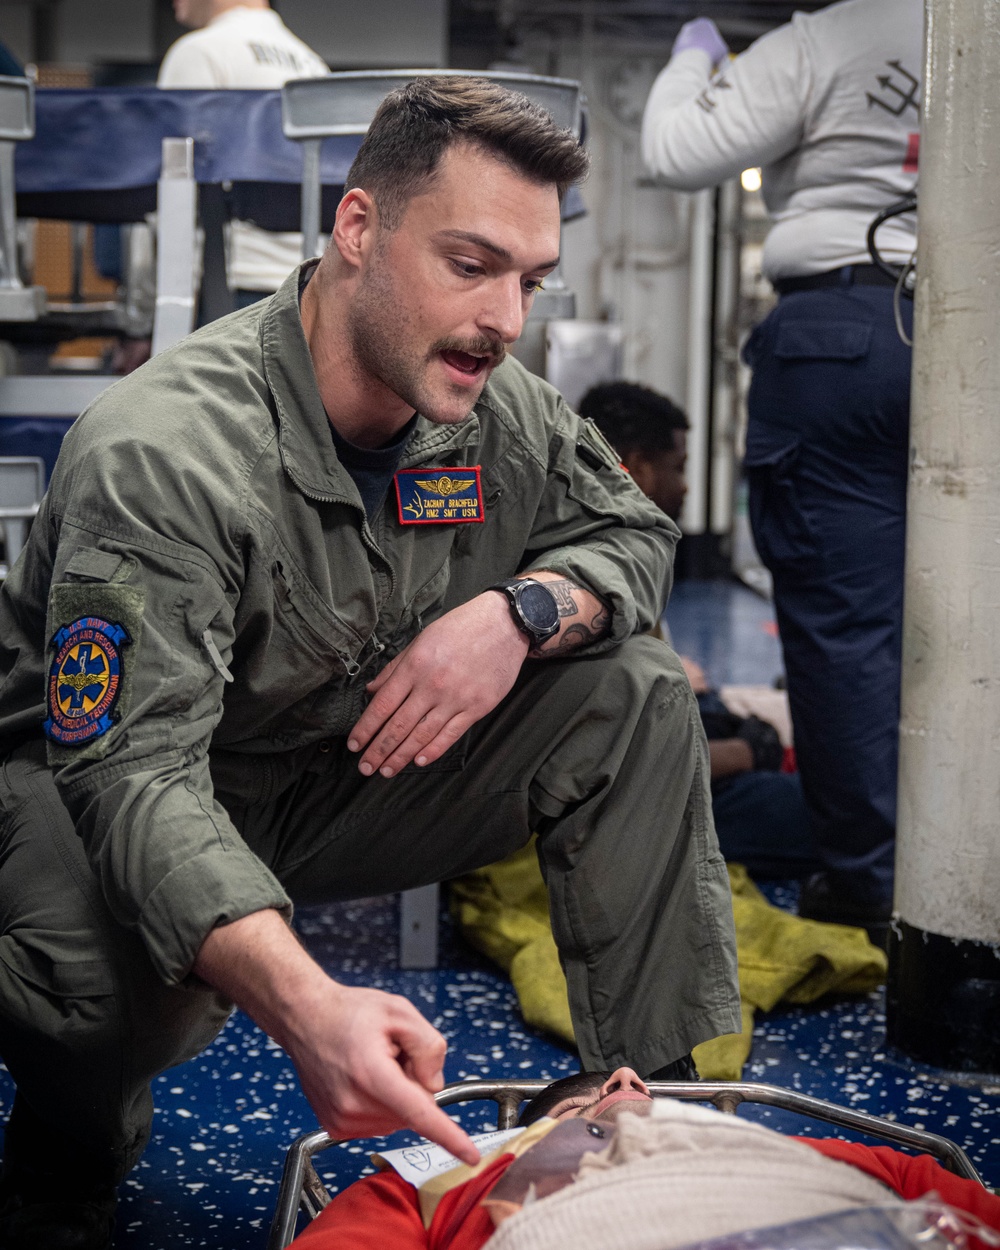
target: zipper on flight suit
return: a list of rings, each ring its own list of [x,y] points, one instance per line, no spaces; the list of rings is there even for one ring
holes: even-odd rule
[[[396,583],[393,567],[379,546],[370,528],[367,516],[363,507],[352,500],[337,496],[323,496],[311,491],[296,483],[301,493],[316,502],[325,503],[344,503],[361,513],[362,522],[360,531],[363,544],[378,557],[384,566],[388,576],[388,590],[386,598],[390,598],[394,592]],[[385,649],[385,645],[379,641],[374,632],[364,644],[358,654],[360,659],[369,644],[373,645],[372,654],[363,662],[345,656],[338,651],[338,655],[345,667],[348,677],[355,678],[371,660]]]

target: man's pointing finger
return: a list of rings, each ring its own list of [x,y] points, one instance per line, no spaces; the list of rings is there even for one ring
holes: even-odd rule
[[[430,1095],[418,1092],[412,1083],[407,1082],[406,1106],[395,1101],[396,1108],[402,1113],[406,1123],[421,1135],[441,1146],[467,1165],[474,1166],[480,1162],[480,1153],[467,1134],[436,1105]]]

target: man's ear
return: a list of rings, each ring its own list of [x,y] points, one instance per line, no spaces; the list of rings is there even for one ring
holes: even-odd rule
[[[642,451],[632,450],[622,454],[622,460],[636,484],[649,497],[655,488],[655,480],[656,472],[653,463]]]
[[[346,263],[355,268],[360,268],[370,250],[377,227],[377,216],[371,196],[361,188],[353,188],[346,193],[338,206],[331,240]]]

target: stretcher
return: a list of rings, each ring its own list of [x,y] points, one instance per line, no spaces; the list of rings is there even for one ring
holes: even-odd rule
[[[734,1114],[743,1102],[758,1103],[795,1113],[871,1136],[889,1144],[926,1153],[956,1175],[986,1185],[964,1149],[947,1138],[808,1095],[759,1082],[707,1082],[646,1082],[652,1096],[713,1104],[719,1111]],[[332,1199],[312,1164],[312,1158],[336,1142],[326,1131],[318,1130],[300,1136],[287,1151],[276,1208],[269,1235],[268,1250],[284,1250],[293,1241],[299,1210],[313,1220]],[[522,1102],[540,1093],[551,1082],[540,1080],[468,1080],[450,1084],[434,1096],[437,1104],[442,1107],[476,1100],[492,1100],[498,1105],[498,1130],[513,1128],[516,1123]]]

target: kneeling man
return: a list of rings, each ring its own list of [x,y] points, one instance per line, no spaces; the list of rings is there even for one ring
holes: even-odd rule
[[[300,267],[272,298],[206,327],[106,391],[71,429],[26,549],[0,595],[0,917],[0,1051],[17,1085],[0,1193],[5,1246],[106,1246],[117,1185],[141,1154],[151,1129],[150,1078],[204,1048],[236,1002],[289,1052],[320,1123],[336,1136],[383,1133],[407,1124],[470,1161],[477,1151],[430,1097],[441,1086],[445,1040],[406,1000],[330,980],[288,928],[292,904],[400,890],[456,875],[505,856],[537,832],[581,1055],[587,1067],[614,1068],[628,1055],[645,1076],[682,1070],[692,1045],[740,1027],[729,889],[711,821],[704,742],[689,687],[674,656],[641,634],[660,616],[678,530],[631,482],[602,437],[506,354],[559,253],[560,197],[587,164],[574,138],[523,97],[479,80],[418,80],[386,98],[355,161],[327,254]]]

